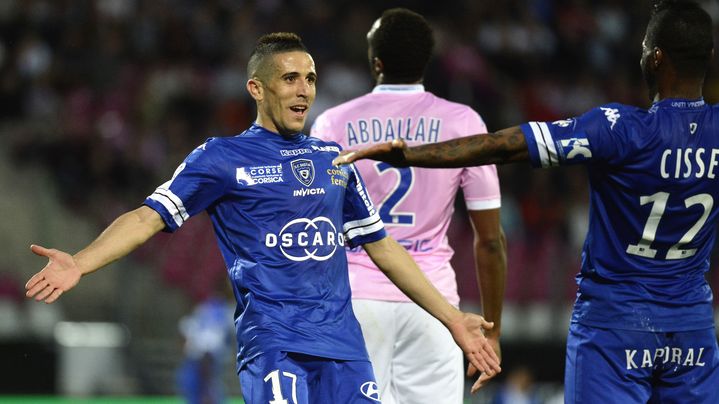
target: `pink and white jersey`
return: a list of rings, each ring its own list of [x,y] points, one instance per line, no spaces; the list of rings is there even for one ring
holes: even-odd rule
[[[461,187],[469,211],[500,208],[500,189],[495,166],[448,169],[396,168],[385,163],[363,160],[356,163],[388,232],[407,249],[432,283],[454,306],[459,304],[455,273],[449,263],[454,252],[447,242],[446,234],[454,209],[454,201],[457,191]],[[339,143],[345,149],[360,148],[402,137],[410,146],[438,142],[487,131],[485,124],[479,115],[468,106],[448,101],[425,91],[423,85],[379,85],[370,93],[330,109],[318,116],[310,132],[314,136]],[[374,264],[361,247],[348,252],[350,282],[354,298],[394,301],[410,301]],[[467,248],[471,248],[472,240],[466,240]]]

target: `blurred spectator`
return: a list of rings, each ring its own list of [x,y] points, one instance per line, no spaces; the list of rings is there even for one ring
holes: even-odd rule
[[[226,402],[225,391],[222,378],[224,365],[229,367],[235,332],[232,319],[233,308],[229,302],[219,297],[214,296],[197,305],[191,314],[181,319],[179,326],[179,330],[184,340],[184,350],[185,358],[177,374],[177,385],[187,404],[219,404]]]
[[[22,314],[20,310],[24,296],[21,290],[20,282],[14,277],[6,273],[0,272],[0,339],[19,336],[22,331]]]
[[[21,282],[14,276],[10,274],[8,270],[3,270],[0,274],[0,300],[11,302],[17,304],[23,303],[25,299],[22,290]]]
[[[509,371],[506,377],[505,383],[499,389],[497,393],[492,400],[492,404],[541,404],[534,388],[534,377],[532,372],[528,367],[520,366]]]

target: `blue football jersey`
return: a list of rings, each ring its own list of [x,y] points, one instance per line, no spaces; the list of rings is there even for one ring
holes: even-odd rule
[[[204,210],[209,213],[237,300],[235,319],[238,343],[238,369],[255,356],[270,351],[286,351],[344,360],[368,360],[360,327],[353,314],[344,244],[352,246],[379,240],[386,236],[382,223],[354,166],[333,166],[331,161],[340,151],[339,145],[300,134],[292,137],[283,137],[256,125],[239,135],[226,138],[212,138],[192,152],[178,168],[172,179],[158,188],[144,203],[162,215],[167,231],[173,231],[190,217]]]
[[[540,167],[574,164],[586,164],[590,185],[589,227],[583,249],[581,271],[577,278],[579,287],[573,321],[592,326],[645,331],[686,331],[713,327],[712,292],[703,274],[709,269],[709,257],[714,243],[719,201],[719,109],[700,100],[666,99],[654,104],[649,110],[618,104],[609,104],[592,110],[577,118],[551,122],[531,122],[520,126],[526,137],[532,165]]]

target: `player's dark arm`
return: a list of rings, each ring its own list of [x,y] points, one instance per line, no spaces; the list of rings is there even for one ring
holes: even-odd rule
[[[408,147],[403,140],[397,140],[354,151],[347,152],[334,160],[334,164],[348,164],[360,159],[370,159],[388,162],[397,167],[412,166],[434,168],[447,168],[496,164],[503,164],[528,160],[529,156],[525,136],[518,125],[498,132],[464,137],[443,142],[412,147]]]
[[[500,209],[490,209],[486,210],[472,210],[468,212],[473,229],[474,237],[474,249],[476,274],[481,300],[482,314],[485,319],[494,323],[494,328],[486,331],[485,335],[501,360],[500,336],[501,332],[501,319],[506,280],[506,239],[500,224]],[[492,376],[483,373],[471,389],[472,393],[482,387]],[[467,373],[471,376],[473,372],[471,370]]]
[[[64,292],[74,287],[82,276],[95,271],[128,254],[166,226],[157,212],[146,206],[142,206],[119,217],[100,234],[95,240],[82,250],[73,256],[60,250],[50,249],[36,245],[30,247],[35,254],[47,257],[49,262],[42,270],[29,279],[26,285],[26,295],[38,301],[53,302]]]
[[[506,247],[506,239],[500,223],[500,209],[490,209],[486,210],[472,210],[468,211],[474,234],[474,250],[476,275],[481,297],[481,303],[483,315],[487,321],[493,322],[495,326],[490,330],[486,331],[484,335],[499,337],[501,330],[501,318],[505,288],[507,268]]]

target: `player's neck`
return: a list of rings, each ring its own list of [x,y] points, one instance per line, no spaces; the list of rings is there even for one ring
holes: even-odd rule
[[[262,115],[258,114],[255,120],[255,124],[272,133],[278,134],[279,135],[280,134],[278,130],[271,120],[267,119],[264,119]]]
[[[376,85],[409,85],[422,84],[424,79],[420,79],[416,81],[398,80],[393,79],[385,77],[384,74],[379,74],[376,79]]]
[[[689,99],[697,99],[702,97],[703,80],[693,79],[695,80],[676,80],[659,86],[658,90],[654,98],[654,102],[660,101],[664,99],[674,98]]]

